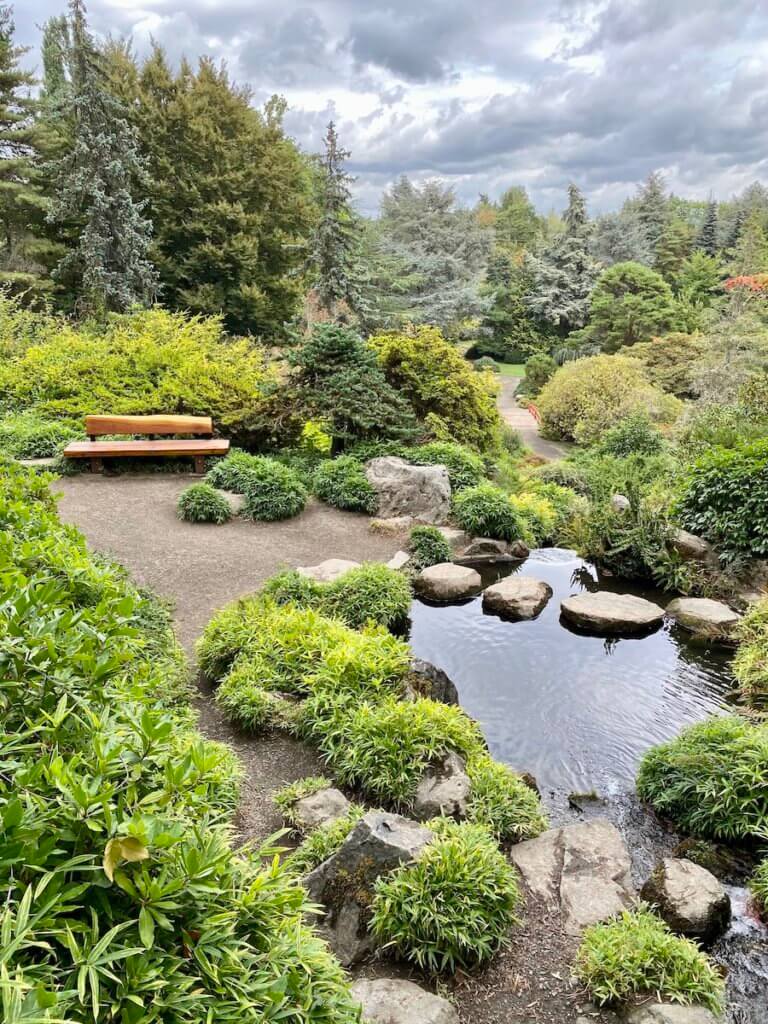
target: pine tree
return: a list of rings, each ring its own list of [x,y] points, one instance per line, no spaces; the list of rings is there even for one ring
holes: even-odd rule
[[[739,240],[733,251],[732,258],[728,268],[730,275],[734,277],[743,276],[749,276],[768,272],[768,240],[762,225],[762,218],[759,210],[755,209],[747,218],[744,223]]]
[[[323,174],[321,206],[322,212],[315,234],[312,259],[317,274],[315,286],[321,306],[335,317],[342,303],[355,312],[360,307],[360,292],[356,276],[356,258],[359,245],[359,234],[352,209],[350,184],[353,180],[343,168],[351,153],[340,147],[335,125],[332,120],[328,126],[324,142],[325,151],[322,163]]]
[[[506,190],[501,197],[495,223],[496,245],[512,251],[516,249],[529,247],[542,231],[541,221],[524,187],[515,186]]]
[[[724,249],[729,253],[733,253],[740,240],[746,219],[746,214],[743,207],[739,206],[736,211],[725,242]]]
[[[554,238],[539,256],[527,256],[527,265],[532,277],[532,287],[526,298],[527,305],[536,318],[553,327],[563,336],[585,325],[589,316],[590,296],[600,271],[600,266],[590,253],[590,233],[584,196],[572,183],[568,188],[569,204],[564,216],[565,230]]]
[[[635,208],[628,205],[618,212],[601,216],[596,222],[591,237],[590,247],[593,256],[606,267],[629,261],[649,266],[653,263],[653,251],[649,243],[645,227],[640,220]]]
[[[718,221],[718,209],[717,204],[712,198],[708,203],[704,220],[696,242],[696,247],[709,256],[715,256],[718,248],[717,243]]]
[[[654,171],[648,177],[643,185],[639,188],[636,203],[639,218],[643,225],[650,245],[654,249],[658,246],[665,228],[669,219],[669,207],[664,179],[659,171]]]
[[[687,222],[679,218],[673,218],[666,223],[656,247],[656,253],[654,267],[665,279],[668,283],[673,284],[684,262],[693,250],[694,230]]]
[[[51,249],[44,237],[44,225],[47,201],[43,191],[41,170],[45,143],[44,133],[37,119],[38,104],[29,94],[36,83],[32,74],[19,68],[19,60],[28,50],[14,45],[14,25],[10,6],[1,5],[0,10],[0,227],[2,241],[0,251],[0,285],[32,301],[51,289],[46,263]]]
[[[80,308],[94,315],[152,302],[156,293],[156,274],[148,258],[151,225],[144,215],[144,202],[135,202],[131,193],[135,182],[145,182],[145,168],[123,106],[109,91],[104,61],[87,28],[83,0],[70,0],[67,48],[64,59],[68,88],[60,90],[56,99],[59,116],[73,125],[73,145],[56,162],[56,195],[48,218],[55,223],[81,222],[77,245],[60,261],[55,274],[61,280],[73,273],[78,281]]]
[[[485,280],[479,293],[488,303],[480,324],[479,337],[472,347],[475,356],[487,355],[504,362],[522,362],[533,352],[545,347],[549,340],[547,333],[537,327],[525,302],[525,297],[531,285],[531,276],[525,265],[522,255],[515,257],[502,248],[495,248],[489,257]]]

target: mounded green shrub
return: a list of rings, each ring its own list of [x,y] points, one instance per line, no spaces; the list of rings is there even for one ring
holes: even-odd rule
[[[519,520],[524,524],[522,532],[519,536],[528,544],[538,546],[554,539],[557,516],[555,510],[546,497],[540,493],[523,493],[510,496],[509,501]]]
[[[707,450],[689,467],[682,483],[678,506],[681,522],[688,529],[711,540],[726,556],[735,557],[741,555],[760,557],[768,556],[768,438],[755,442],[739,444],[733,448],[712,448]]]
[[[419,570],[433,565],[452,561],[453,555],[450,544],[437,527],[431,526],[416,526],[410,531],[409,546],[413,567]]]
[[[177,512],[180,519],[191,522],[201,522],[221,524],[229,520],[233,516],[229,501],[208,483],[196,483],[185,489],[179,496],[177,504]]]
[[[536,396],[559,368],[557,363],[551,356],[543,352],[538,352],[529,357],[525,364],[525,375],[521,389],[526,395]]]
[[[743,698],[751,706],[761,710],[768,710],[768,598],[764,598],[752,606],[737,626],[734,637],[740,642],[733,663],[733,668]]]
[[[377,496],[367,479],[362,463],[352,456],[341,456],[335,459],[322,462],[314,473],[313,488],[318,497],[329,505],[340,509],[371,514],[377,509]]]
[[[242,515],[253,520],[272,521],[294,517],[304,509],[307,498],[307,492],[296,473],[288,467],[272,459],[265,457],[255,457],[253,465],[248,469],[243,478],[243,492],[245,499],[242,510]]]
[[[406,959],[431,972],[454,972],[458,969],[471,969],[487,961],[502,945],[510,928],[517,920],[515,914],[519,893],[515,873],[486,829],[475,824],[458,824],[447,819],[436,819],[431,825],[436,837],[423,851],[416,862],[396,869],[376,880],[371,926],[377,938]]]
[[[408,448],[402,457],[417,465],[446,465],[452,490],[455,493],[467,487],[480,483],[485,478],[485,468],[483,460],[478,454],[465,446],[457,443],[444,441],[436,441]]]
[[[279,692],[281,677],[274,664],[259,655],[238,661],[219,686],[215,699],[227,719],[244,729],[254,733],[261,733],[275,730],[296,731],[300,711],[297,702],[288,699]]]
[[[33,412],[24,412],[3,416],[0,420],[0,451],[19,459],[51,458],[57,456],[64,447],[73,439],[83,437],[83,430],[65,421],[46,419]]]
[[[592,999],[600,1005],[628,1002],[635,997],[649,996],[659,1000],[689,1005],[704,1005],[718,1015],[723,1009],[724,981],[709,958],[690,940],[674,935],[665,923],[646,906],[640,905],[636,910],[623,912],[619,917],[606,923],[596,924],[586,930],[575,961],[574,975],[587,987]]]
[[[467,769],[471,782],[471,787],[468,814],[469,820],[485,826],[500,841],[518,842],[538,836],[547,828],[547,819],[542,809],[538,795],[522,778],[507,765],[495,761],[487,755],[479,755],[469,761]]]
[[[218,459],[208,471],[204,481],[215,488],[231,491],[238,494],[244,493],[250,471],[258,466],[262,457],[253,455],[239,450],[231,450],[229,454],[222,459]]]
[[[631,455],[654,455],[660,453],[664,447],[663,435],[643,412],[637,412],[608,429],[602,436],[597,451],[601,454],[615,456],[621,458]]]
[[[512,504],[509,497],[504,491],[490,483],[482,483],[475,486],[467,488],[456,495],[453,501],[453,514],[459,526],[472,536],[486,537],[510,541],[523,537],[525,533],[525,524],[522,518]]]
[[[763,836],[768,815],[768,725],[754,725],[741,718],[718,716],[687,728],[675,739],[651,749],[642,759],[637,780],[638,794],[660,814],[670,818],[687,833],[727,840],[757,838]]]

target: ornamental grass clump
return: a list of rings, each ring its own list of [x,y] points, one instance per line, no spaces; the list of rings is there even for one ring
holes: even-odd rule
[[[768,598],[764,598],[751,607],[736,628],[735,635],[738,645],[733,664],[734,673],[739,684],[740,693],[748,705],[761,711],[768,711]]]
[[[485,753],[471,759],[467,766],[471,787],[468,808],[468,819],[488,828],[498,841],[515,843],[536,837],[546,830],[548,823],[538,795],[519,774],[515,772],[507,765],[494,760]]]
[[[340,509],[370,514],[376,511],[378,500],[376,494],[366,476],[363,464],[357,459],[350,456],[341,456],[335,459],[322,462],[315,471],[313,479],[313,488],[316,495],[327,504]]]
[[[525,522],[504,491],[490,483],[483,483],[464,489],[455,496],[453,502],[453,514],[459,526],[472,536],[485,537],[509,541],[523,537],[526,529]]]
[[[723,1009],[724,981],[709,958],[690,940],[674,935],[666,924],[642,903],[636,910],[622,912],[619,917],[608,922],[594,925],[586,930],[575,961],[574,975],[585,985],[592,999],[600,1005],[627,1002],[637,996],[687,1005],[703,1005],[718,1015]]]
[[[431,526],[416,526],[410,531],[409,546],[413,568],[419,570],[437,564],[451,562],[453,555],[450,544],[437,527]]]
[[[228,720],[251,733],[261,733],[279,730],[294,732],[297,727],[299,708],[295,700],[288,700],[279,690],[281,679],[274,666],[264,657],[254,656],[238,662],[223,680],[216,693],[216,702]]]
[[[196,483],[185,489],[179,496],[177,504],[177,513],[179,518],[185,521],[221,524],[228,521],[232,515],[232,510],[226,498],[210,485],[205,483]]]
[[[249,472],[259,464],[260,457],[235,449],[222,459],[218,459],[208,471],[204,481],[215,488],[231,491],[238,494],[244,493]]]
[[[752,724],[740,717],[717,716],[696,724],[684,730],[677,738],[650,749],[641,762],[637,780],[637,789],[641,799],[650,803],[659,814],[670,818],[687,833],[725,840],[764,838],[768,812],[768,724]]]
[[[307,499],[307,491],[295,471],[275,460],[265,457],[256,457],[255,464],[243,474],[242,485],[245,498],[241,514],[246,518],[263,521],[272,521],[295,517],[304,509]]]
[[[519,895],[515,873],[487,830],[476,824],[458,824],[448,819],[436,819],[429,824],[436,836],[415,861],[377,879],[373,901],[371,928],[377,939],[399,955],[432,973],[453,973],[459,969],[469,970],[489,960],[504,942],[510,928],[517,922],[516,911]]]

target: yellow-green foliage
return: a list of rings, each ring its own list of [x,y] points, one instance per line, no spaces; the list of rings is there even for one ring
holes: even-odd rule
[[[735,635],[740,644],[733,663],[733,668],[743,696],[749,705],[762,710],[768,709],[768,598],[765,598],[752,607],[739,624]]]
[[[452,344],[444,338],[437,327],[419,326],[402,333],[381,334],[370,339],[369,343],[375,350],[389,383],[404,394],[435,440],[456,441],[482,451],[495,447],[500,438],[501,423],[495,402],[496,383],[493,374],[476,371]]]
[[[525,527],[522,537],[526,542],[540,545],[554,537],[557,515],[554,508],[547,498],[542,495],[534,493],[522,493],[517,495],[512,495],[509,500]]]
[[[0,411],[34,410],[46,417],[72,420],[80,427],[84,415],[106,413],[129,414],[173,413],[212,416],[216,427],[223,433],[242,436],[257,419],[269,388],[276,383],[275,371],[268,366],[264,353],[246,340],[230,340],[224,335],[219,318],[192,317],[159,309],[140,311],[111,318],[102,331],[86,326],[76,328],[65,321],[41,315],[35,329],[24,338],[15,318],[3,315],[0,302],[0,329],[7,333],[0,337],[0,350],[8,355],[0,361]]]
[[[595,442],[618,421],[638,412],[644,412],[650,420],[663,426],[672,424],[682,412],[682,402],[652,385],[641,362],[622,354],[593,356],[576,360],[561,367],[541,391],[537,401],[544,430],[548,436],[588,444]]]
[[[542,809],[538,794],[515,772],[508,765],[495,761],[485,753],[472,758],[466,767],[471,781],[470,800],[468,810],[469,820],[483,825],[489,829],[498,840],[516,842],[536,837],[547,828],[547,819]]]

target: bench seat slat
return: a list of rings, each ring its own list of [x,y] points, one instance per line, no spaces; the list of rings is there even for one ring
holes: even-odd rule
[[[90,436],[122,434],[171,435],[179,434],[210,435],[214,432],[211,417],[177,415],[154,415],[140,416],[128,415],[120,416],[98,415],[90,415],[85,418],[86,433]]]
[[[166,440],[85,441],[72,442],[63,451],[64,456],[72,458],[116,457],[138,455],[223,455],[229,450],[230,442],[225,439],[172,439]]]

